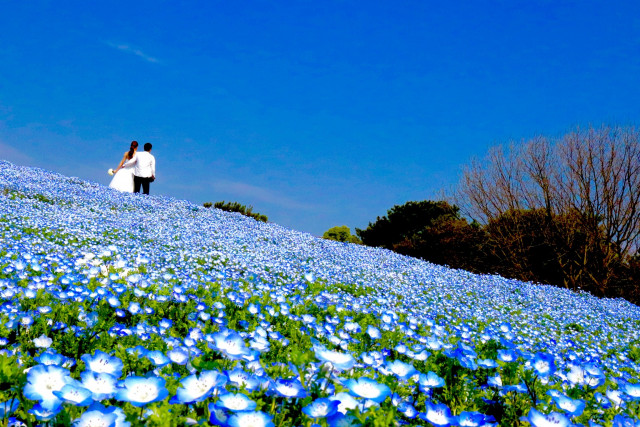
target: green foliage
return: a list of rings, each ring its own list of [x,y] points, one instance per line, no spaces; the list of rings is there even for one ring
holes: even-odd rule
[[[9,198],[13,200],[20,199],[32,199],[42,203],[51,204],[51,205],[55,204],[55,201],[43,194],[38,193],[34,193],[24,192],[7,188],[5,187],[2,191],[2,195]]]
[[[629,346],[628,357],[634,361],[634,362],[639,363],[640,361],[640,342],[638,341],[631,343]]]
[[[361,240],[356,236],[351,234],[349,227],[345,225],[333,227],[328,230],[324,233],[322,237],[326,239],[342,242],[361,244]]]
[[[483,231],[477,223],[468,224],[466,220],[460,217],[459,208],[444,201],[430,201],[426,200],[418,202],[411,201],[399,206],[395,206],[388,211],[387,216],[379,217],[364,230],[356,228],[357,234],[365,245],[383,247],[407,255],[424,259],[434,263],[448,265],[454,268],[462,268],[476,272],[483,270],[483,260],[481,249],[484,240]]]
[[[379,217],[364,230],[356,228],[356,233],[366,245],[384,247],[388,249],[393,249],[394,245],[407,239],[412,239],[420,235],[425,229],[434,225],[436,221],[447,219],[459,219],[459,208],[442,201],[435,202],[426,200],[418,202],[411,201],[401,205],[396,205],[387,211],[387,216]]]
[[[253,211],[253,206],[249,205],[248,207],[237,202],[230,202],[220,201],[213,204],[211,202],[207,202],[202,205],[206,208],[211,208],[212,206],[219,209],[230,212],[236,212],[262,222],[268,222],[268,216]]]

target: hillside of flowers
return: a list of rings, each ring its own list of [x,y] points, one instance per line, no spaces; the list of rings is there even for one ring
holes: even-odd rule
[[[377,426],[400,425],[443,426],[640,426],[640,308],[623,300],[599,299],[585,293],[445,268],[385,250],[321,239],[272,224],[166,197],[123,194],[98,184],[0,160],[0,425],[157,426],[180,425],[253,426]]]

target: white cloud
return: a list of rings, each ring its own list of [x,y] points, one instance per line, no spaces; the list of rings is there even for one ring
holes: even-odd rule
[[[107,45],[111,47],[127,53],[133,54],[143,59],[148,62],[155,63],[159,63],[159,60],[156,58],[148,55],[143,52],[142,51],[127,44],[120,44],[112,43],[108,42]]]
[[[0,160],[4,160],[8,161],[17,165],[34,165],[34,159],[28,155],[9,145],[4,143],[0,142]]]
[[[285,195],[279,194],[273,190],[245,183],[223,180],[219,180],[212,183],[212,187],[217,191],[226,195],[230,195],[238,199],[245,198],[252,200],[259,201],[290,209],[310,210],[317,209],[317,206],[310,204],[297,201]],[[243,200],[232,200],[243,203]]]

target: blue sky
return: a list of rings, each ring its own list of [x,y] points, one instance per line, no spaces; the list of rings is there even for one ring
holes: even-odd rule
[[[100,2],[54,1],[3,2],[0,23],[0,158],[108,184],[107,168],[115,167],[132,139],[153,144],[159,172],[151,192],[196,201],[234,200],[248,205],[281,225],[318,235],[335,224],[362,228],[393,206],[411,200],[435,199],[457,182],[462,166],[494,145],[541,135],[559,136],[577,126],[608,124],[640,125],[640,2],[538,1],[403,2],[298,0],[281,2],[177,1]]]

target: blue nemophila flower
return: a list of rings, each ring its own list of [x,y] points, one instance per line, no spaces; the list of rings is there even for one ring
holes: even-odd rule
[[[61,404],[59,403],[50,408],[49,407],[45,407],[40,403],[36,403],[28,412],[34,415],[38,421],[49,421],[53,418],[59,413],[62,408]]]
[[[161,328],[168,329],[172,327],[173,323],[173,321],[169,319],[163,318],[162,318],[159,323],[159,325]]]
[[[327,399],[334,401],[339,401],[338,412],[346,414],[348,410],[357,408],[360,402],[356,399],[350,394],[345,392],[341,392],[331,396]]]
[[[636,419],[626,417],[625,415],[619,414],[617,415],[616,415],[612,421],[612,427],[640,427],[640,421]]]
[[[391,390],[387,385],[379,383],[371,379],[364,377],[356,379],[349,379],[344,382],[345,387],[347,387],[352,394],[359,397],[371,400],[377,403],[380,403],[386,399],[391,394]]]
[[[625,383],[624,388],[624,392],[630,397],[634,400],[640,400],[640,384]]]
[[[368,325],[366,333],[373,339],[377,339],[381,338],[381,333],[379,329],[371,325]]]
[[[444,404],[434,404],[427,402],[425,404],[425,412],[418,415],[420,419],[427,421],[435,426],[440,426],[445,427],[454,424],[456,421],[456,417],[452,416],[449,407]]]
[[[38,365],[31,368],[27,374],[27,383],[22,391],[27,399],[39,401],[40,405],[46,410],[52,411],[60,406],[61,402],[59,398],[52,393],[55,391],[59,391],[67,384],[74,382],[67,370],[57,366],[52,365],[48,366],[42,365]]]
[[[272,382],[271,387],[272,391],[279,395],[283,397],[290,398],[303,398],[307,396],[307,392],[300,382],[295,379],[278,379]]]
[[[185,347],[178,347],[167,351],[167,355],[171,362],[175,363],[179,365],[185,365],[189,360],[189,350]]]
[[[77,406],[87,406],[93,402],[92,392],[89,390],[83,387],[79,383],[73,382],[75,383],[67,384],[59,391],[55,391],[52,393],[62,401]]]
[[[140,407],[144,406],[150,403],[163,400],[168,396],[168,392],[165,386],[165,379],[157,377],[127,377],[121,384],[121,388],[118,389],[115,397],[118,400],[128,402],[135,406]]]
[[[130,313],[134,315],[139,314],[142,310],[140,304],[137,302],[133,301],[132,303],[131,301],[127,309]]]
[[[310,325],[311,325],[316,323],[316,319],[314,316],[307,314],[303,314],[301,317],[302,320],[305,324]]]
[[[260,387],[261,383],[256,376],[243,370],[239,368],[237,368],[231,371],[226,371],[224,372],[229,379],[229,383],[239,388],[243,387],[250,391],[254,391]]]
[[[163,367],[169,364],[171,361],[163,352],[155,350],[156,351],[150,351],[144,356],[146,357],[157,367]]]
[[[445,384],[445,380],[437,375],[437,374],[431,371],[426,374],[420,374],[418,380],[419,386],[421,391],[426,392],[426,390],[434,388],[442,388]]]
[[[116,308],[121,306],[121,301],[116,296],[112,295],[110,295],[107,299],[107,301],[110,305],[111,307]]]
[[[534,427],[566,427],[572,424],[569,419],[563,414],[555,412],[548,414],[544,414],[538,411],[535,408],[531,408],[527,416],[522,419],[527,421]]]
[[[74,427],[116,427],[118,419],[117,415],[112,411],[97,403],[95,403],[84,412],[81,417],[74,421]]]
[[[90,371],[84,371],[81,375],[81,383],[83,387],[91,391],[94,401],[100,401],[112,398],[115,394],[117,390],[116,388],[118,380],[115,376],[105,373],[97,373]]]
[[[235,412],[246,411],[252,411],[256,409],[257,403],[242,393],[225,393],[220,395],[216,404],[217,406],[227,410]]]
[[[479,359],[481,360],[477,360],[477,365],[482,368],[488,369],[497,368],[498,366],[497,362],[491,359]]]
[[[410,402],[402,401],[397,406],[398,411],[404,415],[406,417],[410,419],[414,419],[418,414],[418,412],[414,405]]]
[[[532,366],[535,372],[541,377],[547,377],[551,375],[555,372],[555,366],[554,357],[547,353],[537,353],[532,362]]]
[[[586,385],[592,388],[596,388],[603,384],[605,380],[604,372],[592,364],[587,364],[583,366],[576,364],[568,364],[570,370],[566,375],[567,380],[573,384]]]
[[[513,391],[514,392],[524,394],[528,392],[528,390],[525,384],[523,383],[519,383],[521,384],[503,386],[502,390],[502,394],[508,393]]]
[[[391,373],[396,376],[403,381],[407,380],[418,373],[418,372],[413,365],[405,363],[399,360],[394,360],[396,361],[386,363],[386,369]]]
[[[117,378],[121,376],[123,367],[123,362],[118,357],[109,355],[97,349],[93,356],[85,354],[81,356],[81,360],[84,361],[86,369],[93,372],[110,374]]]
[[[262,353],[269,351],[271,345],[267,338],[263,337],[264,336],[257,335],[249,343],[250,347]]]
[[[554,395],[553,399],[557,407],[563,410],[573,417],[581,415],[584,410],[585,406],[585,401],[578,399],[573,399],[561,394],[559,394],[555,396]]]
[[[408,347],[403,343],[399,343],[399,344],[395,346],[394,350],[398,353],[403,355],[407,353],[408,349]]]
[[[470,356],[459,356],[458,359],[461,365],[462,366],[468,369],[473,370],[477,370],[478,366],[474,358]]]
[[[53,340],[45,335],[41,335],[40,337],[33,339],[33,342],[36,348],[48,348],[52,345]]]
[[[367,365],[377,367],[382,365],[384,361],[384,358],[381,353],[380,353],[376,351],[374,352],[365,352],[361,354],[362,361]]]
[[[494,376],[489,376],[487,379],[487,385],[491,387],[495,387],[500,388],[503,386],[502,379],[499,374],[495,374]]]
[[[228,425],[229,415],[224,409],[219,407],[215,405],[216,404],[212,402],[208,404],[208,409],[210,414],[209,423],[213,425],[226,427]]]
[[[229,417],[228,422],[228,427],[275,427],[271,417],[267,414],[263,412],[259,412],[240,412],[233,415]]]
[[[27,327],[27,328],[31,326],[34,322],[34,320],[32,316],[29,315],[21,317],[20,322],[21,325]]]
[[[354,358],[350,354],[333,351],[328,349],[324,346],[316,341],[313,346],[313,349],[317,358],[322,362],[326,363],[330,363],[334,369],[341,371],[346,370],[353,368],[356,362]]]
[[[204,371],[198,375],[194,374],[189,376],[181,380],[181,387],[177,389],[175,396],[171,398],[170,403],[176,403],[189,404],[203,401],[210,397],[215,390],[224,386],[227,382],[227,377],[219,372],[215,371]]]
[[[135,357],[140,358],[144,357],[149,351],[144,347],[140,345],[127,349],[127,353]]]
[[[600,406],[603,409],[608,409],[612,407],[612,404],[610,400],[601,393],[597,392],[593,394],[596,401]]]
[[[511,349],[500,349],[502,350],[498,350],[498,360],[502,361],[503,362],[513,362],[517,361],[517,355],[515,351]]]
[[[55,352],[56,351],[50,348],[41,353],[38,357],[34,357],[34,360],[43,365],[52,365],[64,367],[70,367],[76,364],[72,360],[60,354]]]
[[[492,416],[487,416],[479,412],[462,411],[457,417],[457,422],[458,426],[463,427],[481,427],[489,424],[495,421]]]
[[[352,333],[360,333],[362,329],[360,325],[358,323],[354,322],[346,322],[344,326],[344,328],[347,332]]]
[[[331,417],[328,417],[327,420],[329,427],[358,427],[362,425],[360,421],[352,415],[346,415],[341,413],[337,413]]]
[[[605,383],[605,375],[603,371],[598,367],[591,363],[587,363],[589,364],[584,365],[585,378],[585,383],[590,387],[594,389]]]
[[[311,418],[322,418],[329,417],[335,414],[338,410],[340,402],[336,400],[330,400],[326,398],[318,398],[312,402],[308,405],[302,408],[302,412]]]
[[[220,352],[227,358],[231,360],[239,360],[251,356],[253,350],[247,346],[243,338],[235,331],[227,330],[212,335],[212,342],[209,342],[209,347]]]

